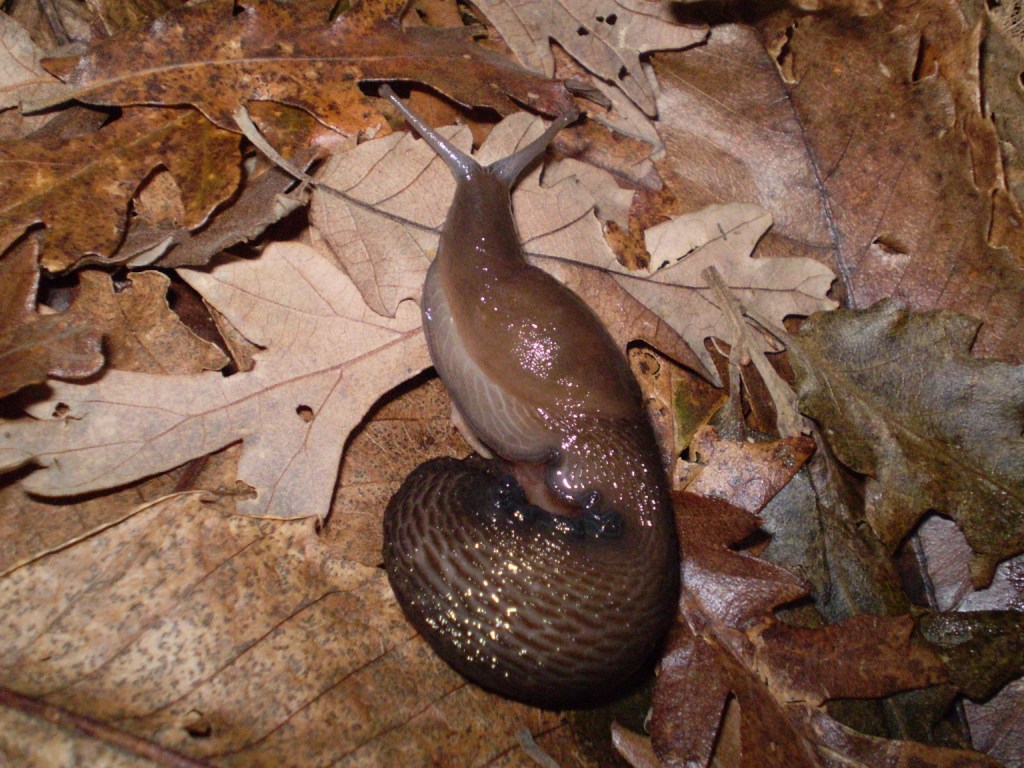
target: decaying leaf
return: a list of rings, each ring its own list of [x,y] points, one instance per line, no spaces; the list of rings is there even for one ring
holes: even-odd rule
[[[493,108],[504,114],[514,110],[517,103],[529,103],[548,115],[568,110],[571,100],[562,84],[528,73],[505,58],[472,43],[470,29],[400,28],[396,17],[405,1],[358,2],[330,21],[336,2],[306,2],[299,6],[264,0],[252,0],[237,10],[233,0],[214,0],[167,13],[148,28],[141,27],[101,41],[77,61],[49,60],[47,65],[67,83],[50,89],[47,96],[32,103],[36,109],[74,99],[95,104],[193,104],[222,129],[235,129],[234,112],[249,101],[275,101],[301,108],[343,133],[354,134],[380,121],[375,108],[357,87],[360,80],[414,80],[426,83],[462,103]]]
[[[83,271],[80,276],[80,291],[75,304],[93,329],[103,334],[108,367],[116,369],[168,375],[194,373],[204,370],[219,370],[229,363],[227,357],[214,345],[199,338],[189,330],[171,310],[167,303],[166,294],[170,281],[165,275],[153,271],[134,273],[128,279],[128,284],[115,291],[110,279],[104,274],[93,271]]]
[[[971,699],[981,701],[988,699],[1005,685],[1024,674],[1024,611],[986,611],[970,612],[958,611],[923,617],[920,626],[921,635],[929,642],[938,654],[945,657],[952,681]]]
[[[730,549],[756,529],[756,517],[725,502],[680,493],[676,504],[683,553],[681,619],[671,637],[656,686],[651,732],[656,751],[666,766],[709,765],[726,704],[733,696],[739,705],[743,765],[801,767],[912,765],[995,767],[995,761],[976,753],[875,738],[856,733],[831,719],[818,705],[829,698],[871,696],[945,680],[944,666],[925,646],[909,642],[914,623],[910,617],[860,617],[819,631],[788,626],[771,617],[774,608],[803,594],[802,585],[787,571]],[[865,642],[871,646],[870,654],[863,652]]]
[[[985,9],[975,5],[935,0],[923,4],[910,0],[869,3],[862,14],[825,13],[800,19],[787,12],[771,15],[759,26],[764,39],[771,40],[788,78],[782,99],[798,121],[818,182],[813,186],[828,207],[836,265],[852,308],[863,309],[890,296],[919,311],[947,307],[982,319],[974,353],[1015,362],[1024,361],[1024,336],[1019,331],[1019,320],[1024,314],[1024,272],[1020,267],[1021,208],[1005,200],[1004,160],[993,122],[994,109],[981,86],[980,60],[985,54]],[[1010,65],[1019,73],[1020,61]]]
[[[704,426],[695,435],[690,447],[700,464],[687,474],[685,489],[701,496],[725,499],[748,512],[756,513],[793,477],[795,470],[804,464],[814,450],[813,439],[803,436],[762,443],[737,442],[721,439],[714,427]]]
[[[1024,548],[1024,445],[1021,394],[1024,390],[1024,367],[972,358],[968,353],[979,323],[949,310],[914,314],[889,300],[862,312],[843,310],[815,316],[806,322],[798,336],[799,348],[790,352],[798,375],[802,409],[822,425],[836,454],[847,466],[869,477],[867,514],[872,526],[884,542],[895,547],[927,510],[934,509],[955,518],[975,553],[971,571],[976,587],[987,585],[998,562]]]
[[[239,480],[250,485],[255,494],[238,505],[245,514],[285,518],[326,515],[345,439],[379,395],[429,365],[417,310],[411,306],[402,307],[394,319],[382,318],[365,307],[350,280],[311,249],[298,244],[278,244],[266,249],[258,260],[226,263],[206,273],[182,270],[181,275],[249,339],[265,348],[252,371],[225,377],[215,372],[192,375],[155,375],[111,370],[89,386],[54,385],[50,400],[32,405],[33,420],[20,422],[4,433],[0,447],[0,466],[13,467],[35,460],[45,467],[25,480],[27,489],[46,495],[67,495],[116,486],[168,469],[241,439],[246,447],[239,464]]]
[[[158,227],[141,226],[135,219],[116,255],[132,267],[151,265],[163,267],[202,266],[228,247],[253,240],[272,225],[308,203],[308,190],[294,189],[296,182],[292,175],[274,166],[255,178],[245,180],[239,194],[223,207],[208,225],[196,231],[184,226]],[[317,155],[316,151],[308,150],[291,159],[304,171]]]
[[[7,110],[18,105],[23,98],[29,98],[41,84],[56,82],[55,78],[44,70],[39,63],[42,53],[22,27],[4,12],[0,17],[0,110]],[[39,127],[48,120],[50,116],[20,117],[16,126],[6,126],[0,135],[4,138],[22,137]]]
[[[829,270],[806,258],[751,259],[750,253],[772,220],[761,208],[744,205],[716,206],[677,218],[646,232],[654,268],[648,272],[631,272],[620,265],[606,241],[594,212],[596,196],[571,176],[545,187],[538,168],[518,183],[513,196],[517,224],[527,255],[537,264],[562,277],[560,262],[573,261],[612,273],[619,286],[651,309],[685,339],[706,369],[714,370],[702,341],[709,336],[732,339],[732,328],[716,305],[711,288],[701,274],[708,265],[715,264],[729,285],[751,308],[779,323],[790,314],[804,314],[835,306],[825,295],[834,277]],[[391,313],[401,300],[418,297],[454,187],[450,172],[425,143],[409,137],[392,136],[366,143],[333,159],[326,167],[321,181],[335,190],[315,193],[311,218],[331,252],[354,279],[367,303],[381,313]],[[484,165],[508,154],[540,133],[540,122],[520,113],[497,125],[475,157]],[[442,131],[461,149],[469,151],[469,132]],[[609,174],[591,170],[590,180],[601,178],[610,191],[617,187]]]
[[[103,364],[100,332],[89,324],[87,315],[74,310],[57,314],[43,315],[36,311],[36,297],[39,281],[37,262],[38,240],[34,237],[28,237],[18,244],[0,260],[0,396],[5,396],[27,385],[45,381],[47,377],[84,378],[97,372]]]
[[[131,112],[94,134],[74,139],[29,139],[0,143],[0,159],[5,171],[0,178],[0,247],[6,247],[33,224],[44,223],[46,231],[41,262],[49,271],[62,271],[74,265],[86,254],[108,256],[119,243],[127,227],[128,205],[142,181],[159,165],[169,169],[181,191],[187,226],[194,227],[204,222],[214,208],[234,192],[240,177],[239,139],[236,135],[217,129],[192,109],[169,111],[139,110]]]
[[[324,762],[417,765],[445,762],[445,744],[458,737],[463,765],[482,765],[515,748],[515,729],[557,730],[559,718],[479,692],[445,667],[405,623],[381,569],[344,561],[316,535],[314,521],[257,520],[231,513],[231,496],[212,500],[196,492],[167,496],[142,505],[121,523],[60,552],[29,562],[0,580],[1,685],[91,717],[163,747],[220,765],[310,765]],[[145,600],[139,598],[139,584],[146,584]],[[523,756],[510,765],[527,766]],[[423,700],[437,702],[424,711]]]
[[[807,150],[805,128],[792,106],[775,60],[765,49],[765,39],[756,28],[740,23],[718,23],[704,45],[656,57],[651,63],[660,82],[658,132],[665,145],[665,154],[657,163],[659,175],[685,208],[693,209],[739,201],[758,205],[772,214],[773,224],[758,245],[760,256],[802,256],[812,258],[834,269],[835,265],[828,201],[822,199],[819,175],[828,173],[815,167],[815,156]],[[842,299],[844,288],[841,282],[835,288]]]
[[[707,30],[703,25],[681,25],[671,2],[647,2],[632,0],[588,0],[584,2],[530,2],[526,0],[484,0],[478,5],[518,58],[531,69],[553,77],[555,67],[551,49],[552,39],[590,71],[620,88],[648,115],[656,115],[656,87],[652,76],[641,65],[640,54],[656,50],[672,50],[695,45],[706,38]]]

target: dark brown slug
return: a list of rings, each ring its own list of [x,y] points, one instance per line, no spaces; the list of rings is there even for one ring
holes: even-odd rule
[[[381,91],[450,167],[458,184],[422,294],[423,323],[432,360],[453,401],[453,408],[480,445],[501,461],[439,459],[419,466],[390,501],[384,520],[384,558],[391,584],[404,612],[442,658],[471,681],[512,698],[540,706],[563,708],[592,704],[614,695],[646,665],[675,612],[678,586],[677,542],[663,468],[639,390],[622,352],[589,307],[565,286],[525,261],[511,212],[510,189],[519,174],[576,115],[563,115],[527,147],[485,168],[438,136],[385,86]]]

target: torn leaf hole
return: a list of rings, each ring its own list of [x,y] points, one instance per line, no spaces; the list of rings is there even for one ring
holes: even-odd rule
[[[584,26],[579,26],[576,31],[577,35],[581,37],[584,37],[590,34],[588,30]]]
[[[191,720],[182,726],[183,730],[193,739],[206,739],[213,735],[213,727],[212,720],[200,711],[196,710],[192,710],[189,714]]]
[[[796,27],[794,23],[775,36],[768,49],[773,57],[774,62],[784,82],[791,84],[796,82],[794,55],[792,48],[792,41]]]
[[[890,236],[886,235],[880,235],[872,240],[871,245],[873,249],[887,256],[906,256],[909,252],[906,247]]]
[[[212,735],[213,731],[212,725],[206,722],[200,722],[186,726],[184,729],[189,736],[194,739],[207,739]]]
[[[915,83],[928,78],[936,74],[938,70],[938,63],[932,45],[923,34],[919,39],[917,53],[915,63],[911,77],[911,81]]]
[[[308,423],[313,421],[315,415],[313,410],[309,405],[301,404],[295,408],[296,413],[303,421]]]
[[[67,404],[62,402],[58,402],[54,408],[51,416],[55,419],[59,419],[64,417],[70,412],[70,408]]]
[[[622,66],[618,73],[618,78],[620,81],[625,80],[629,76],[629,72],[625,66]]]

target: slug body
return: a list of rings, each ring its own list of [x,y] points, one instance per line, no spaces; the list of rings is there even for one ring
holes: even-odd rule
[[[384,557],[391,584],[405,613],[443,659],[470,680],[505,695],[539,706],[570,708],[613,696],[645,666],[675,612],[678,586],[678,550],[664,472],[640,392],[621,350],[586,304],[560,282],[526,262],[511,213],[510,189],[518,175],[574,116],[559,117],[538,140],[485,169],[437,136],[387,89],[381,89],[451,168],[459,184],[424,286],[422,306],[424,326],[432,359],[466,427],[499,461],[438,459],[417,467],[389,503],[384,522]]]

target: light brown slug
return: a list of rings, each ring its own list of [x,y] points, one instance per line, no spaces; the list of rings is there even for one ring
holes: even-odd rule
[[[390,501],[384,520],[384,558],[390,581],[404,612],[442,658],[471,681],[525,703],[560,708],[592,704],[613,696],[646,665],[675,612],[678,586],[677,542],[663,468],[640,393],[623,353],[588,306],[564,285],[526,262],[512,216],[510,190],[517,177],[576,115],[559,116],[532,144],[485,168],[437,135],[385,86],[380,90],[443,159],[457,178],[457,187],[422,294],[423,322],[432,360],[467,428],[499,461],[438,459],[417,467]]]

